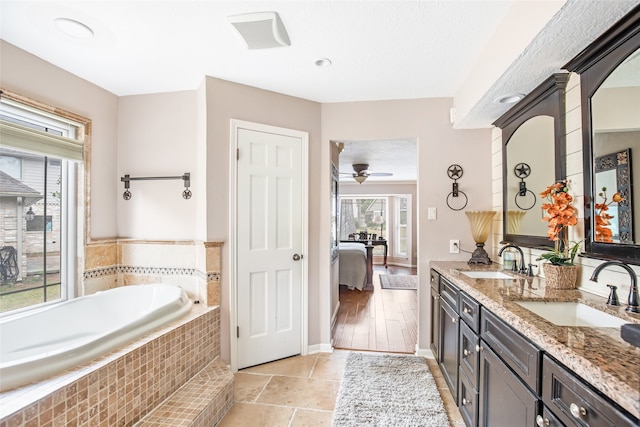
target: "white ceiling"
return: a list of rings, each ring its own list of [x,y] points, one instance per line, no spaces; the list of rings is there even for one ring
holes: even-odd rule
[[[0,38],[119,96],[196,89],[206,75],[323,103],[373,100],[451,97],[459,112],[454,128],[487,127],[510,107],[494,101],[507,93],[527,93],[578,53],[607,28],[638,4],[640,0],[551,0],[435,0],[409,1],[396,0],[234,1],[198,0],[132,1],[119,0],[67,1],[0,0]],[[278,11],[289,36],[292,46],[249,51],[226,17],[231,15],[259,11]],[[90,39],[75,39],[58,32],[52,21],[59,17],[75,19],[89,26],[96,35]],[[397,165],[382,162],[390,158],[388,146],[380,152],[370,154],[371,170],[394,172],[394,177],[400,177],[403,169],[393,170]],[[333,66],[320,68],[313,63],[323,56],[332,59]]]

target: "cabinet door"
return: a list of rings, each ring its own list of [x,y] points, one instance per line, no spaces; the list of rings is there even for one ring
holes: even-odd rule
[[[485,342],[481,340],[479,390],[479,427],[530,427],[536,425],[536,417],[539,412],[539,399],[530,391],[498,356],[487,346]]]
[[[476,349],[479,345],[480,341],[478,337],[464,321],[460,321],[460,328],[459,351],[460,364],[459,367],[460,371],[464,372],[474,388],[477,389],[478,385],[479,359],[478,352]]]
[[[467,377],[466,373],[463,371],[459,371],[459,386],[458,390],[460,397],[458,404],[461,415],[467,427],[476,427],[478,420],[478,393]]]
[[[431,312],[430,333],[430,346],[436,360],[440,361],[439,360],[439,335],[440,337],[439,331],[440,327],[439,318],[440,317],[439,310],[439,294],[437,290],[432,287],[430,291],[431,293],[430,308]]]
[[[457,312],[441,298],[439,314],[440,312],[440,346],[439,350],[440,354],[439,363],[443,376],[451,391],[454,401],[458,401],[457,387],[458,383],[458,366],[459,362],[458,353],[459,325],[459,318]]]

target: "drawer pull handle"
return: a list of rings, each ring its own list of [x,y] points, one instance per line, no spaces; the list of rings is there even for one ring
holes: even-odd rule
[[[536,420],[536,422],[537,426],[542,427],[551,425],[549,419],[544,418],[540,415],[537,415]]]
[[[587,412],[587,411],[584,407],[580,407],[576,404],[575,403],[571,403],[570,407],[570,411],[573,417],[579,420],[582,416],[586,416]]]
[[[457,319],[455,317],[451,319],[452,323],[456,323]]]
[[[470,352],[469,350],[465,348],[463,351],[463,353],[465,357],[470,355],[471,354],[471,350]]]
[[[481,345],[477,344],[475,347],[476,352],[479,352],[483,350],[483,347]]]
[[[462,406],[468,405],[467,404],[468,402],[466,398],[463,398],[462,401]]]
[[[466,307],[464,307],[463,310],[464,313],[468,315],[471,315],[472,314],[472,310],[470,308]]]

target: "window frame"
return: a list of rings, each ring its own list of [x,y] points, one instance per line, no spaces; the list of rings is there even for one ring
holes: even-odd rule
[[[63,123],[68,122],[73,127],[78,129],[73,138],[66,138],[72,142],[79,144],[82,151],[80,160],[67,160],[60,156],[43,153],[37,153],[51,160],[61,160],[61,178],[60,225],[64,232],[64,236],[61,240],[60,253],[60,274],[61,287],[60,298],[55,301],[32,305],[0,314],[0,316],[14,315],[23,312],[36,309],[44,305],[57,304],[64,300],[71,299],[80,293],[82,276],[81,271],[84,258],[84,244],[90,242],[90,206],[89,202],[90,176],[90,159],[92,122],[88,118],[42,103],[0,87],[0,101],[13,105],[25,106],[25,111]],[[54,123],[50,120],[44,119],[46,123]],[[31,151],[28,149],[20,151]]]

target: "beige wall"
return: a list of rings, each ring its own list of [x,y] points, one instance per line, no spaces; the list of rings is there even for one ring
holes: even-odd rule
[[[117,192],[118,220],[118,237],[153,240],[182,240],[197,239],[205,241],[207,236],[198,235],[198,222],[206,219],[196,216],[198,200],[206,195],[206,186],[201,178],[202,170],[198,168],[198,114],[197,93],[192,91],[120,97],[118,112],[117,159],[117,175],[112,178],[119,183]],[[126,174],[136,177],[180,176],[186,172],[190,173],[192,198],[188,199],[182,197],[184,186],[183,180],[153,181],[134,181],[130,182],[131,200],[123,200],[124,185],[119,179]]]
[[[117,232],[116,206],[113,201],[116,196],[118,183],[116,168],[118,113],[118,97],[107,91],[18,48],[0,39],[0,87],[30,98],[88,118],[92,120],[91,158],[93,163],[91,168],[90,183],[92,191],[90,203],[91,209],[91,229],[89,234],[93,239],[115,237]]]
[[[313,102],[209,77],[205,81],[207,121],[206,137],[207,193],[207,240],[229,242],[229,169],[230,119],[236,119],[309,132],[309,162],[308,166],[309,180],[309,254],[305,254],[308,264],[309,282],[308,286],[309,312],[308,337],[310,347],[328,343],[329,317],[320,315],[320,308],[323,304],[329,306],[328,301],[322,302],[322,298],[329,298],[322,290],[328,283],[328,276],[323,282],[320,269],[330,270],[328,263],[321,267],[320,260],[324,254],[328,254],[328,234],[323,234],[320,222],[329,220],[328,209],[321,210],[321,199],[329,200],[328,185],[325,192],[319,192],[320,180],[330,178],[320,173],[329,169],[328,164],[320,162],[320,104]],[[223,358],[229,361],[229,285],[228,281],[229,261],[229,248],[227,244],[223,248],[223,271],[221,279],[221,333]],[[327,242],[325,246],[315,242]]]
[[[459,239],[463,250],[472,251],[475,247],[464,211],[452,211],[447,207],[446,199],[451,190],[453,181],[447,177],[447,168],[452,164],[460,164],[464,170],[464,175],[459,181],[461,191],[465,192],[470,200],[466,210],[490,210],[492,206],[491,157],[491,130],[454,130],[449,122],[450,98],[322,104],[322,159],[328,165],[330,157],[329,140],[352,140],[413,138],[417,140],[418,161],[417,204],[418,237],[419,313],[419,327],[418,348],[429,349],[429,262],[433,260],[467,260],[471,257],[468,253],[448,254],[449,239]],[[328,254],[321,259],[321,283],[329,283],[329,258]],[[329,177],[328,173],[321,181],[320,194],[329,194]],[[435,221],[426,221],[427,207],[436,207],[438,215]],[[329,232],[328,217],[323,223],[321,232],[326,236]],[[329,212],[328,197],[320,208],[320,212]],[[328,306],[326,312],[331,312]]]

